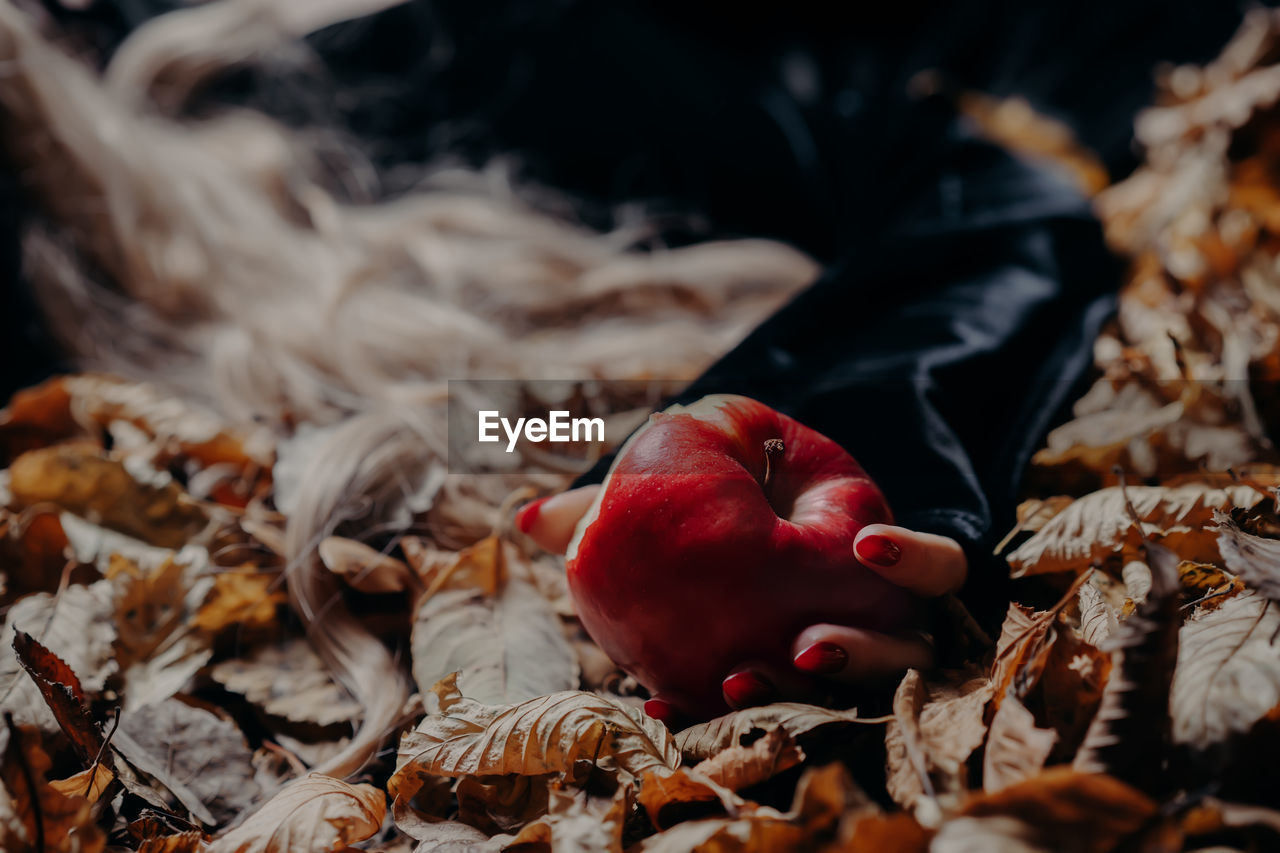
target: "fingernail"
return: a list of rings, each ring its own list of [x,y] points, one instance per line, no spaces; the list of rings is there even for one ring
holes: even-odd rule
[[[515,522],[519,530],[527,535],[536,522],[540,514],[542,506],[550,497],[546,496],[533,501],[523,506],[517,513],[515,518]]]
[[[667,701],[657,698],[651,698],[644,703],[643,708],[645,713],[649,716],[669,726],[670,726],[675,717],[675,709]]]
[[[848,662],[848,654],[844,648],[833,643],[825,642],[818,642],[801,651],[794,659],[794,664],[798,669],[817,674],[831,674],[844,669]]]
[[[892,567],[898,563],[902,555],[902,550],[896,543],[887,536],[875,534],[862,537],[855,545],[856,556],[863,560],[885,568]]]
[[[731,675],[722,682],[722,689],[726,700],[732,707],[741,708],[765,704],[772,700],[776,693],[773,685],[752,671],[743,671]]]

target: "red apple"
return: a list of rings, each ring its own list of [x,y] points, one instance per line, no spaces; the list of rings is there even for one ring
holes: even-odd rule
[[[727,712],[720,685],[733,667],[752,660],[790,667],[792,641],[801,630],[815,623],[836,623],[889,632],[911,624],[915,608],[911,595],[860,564],[853,552],[854,537],[867,524],[893,522],[883,494],[853,458],[832,440],[759,402],[741,396],[715,395],[654,415],[622,448],[594,503],[580,523],[567,552],[568,587],[584,627],[607,654],[649,690],[673,698],[684,713],[702,719]]]

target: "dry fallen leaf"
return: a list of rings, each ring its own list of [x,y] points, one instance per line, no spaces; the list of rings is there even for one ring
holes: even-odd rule
[[[269,714],[295,722],[326,726],[351,722],[359,717],[362,709],[344,688],[333,680],[323,662],[304,639],[294,638],[279,644],[261,646],[247,656],[218,663],[210,671],[212,678],[230,691],[240,694]]]
[[[983,776],[983,789],[990,794],[1037,775],[1043,768],[1058,738],[1055,731],[1037,727],[1034,716],[1016,697],[1007,696],[993,716],[984,753]]]
[[[112,655],[112,644],[116,636],[111,616],[114,611],[111,582],[103,579],[90,586],[70,586],[57,596],[44,593],[31,595],[16,603],[8,612],[3,632],[0,632],[0,707],[12,711],[19,723],[38,727],[44,733],[51,734],[60,730],[57,722],[42,698],[39,689],[22,669],[13,650],[13,643],[18,628],[30,634],[57,656],[75,673],[87,694],[93,695],[102,691],[117,668]]]
[[[577,659],[550,604],[529,583],[514,577],[505,580],[495,595],[478,590],[450,589],[438,592],[422,602],[415,614],[412,642],[414,679],[424,692],[446,675],[457,672],[460,690],[479,701],[497,704],[515,702],[574,688],[578,683]]]
[[[696,762],[709,759],[723,751],[744,744],[744,740],[757,734],[762,735],[774,729],[781,729],[798,741],[811,734],[816,735],[828,730],[855,724],[880,724],[882,720],[869,720],[859,717],[856,709],[836,710],[807,704],[783,702],[736,711],[681,731],[676,737],[676,742],[685,759]]]
[[[343,578],[346,583],[354,588],[367,593],[386,593],[403,591],[410,588],[417,579],[406,564],[361,542],[342,537],[330,536],[323,540],[318,547],[319,556],[328,569]]]
[[[985,710],[994,693],[994,685],[987,677],[964,678],[930,687],[917,670],[909,670],[894,697],[894,717],[886,734],[888,773],[887,787],[894,800],[905,809],[913,809],[920,798],[953,797],[967,788],[966,762],[986,736]]]
[[[32,732],[23,730],[11,723],[0,734],[4,741],[0,772],[0,848],[9,853],[98,853],[104,849],[105,835],[95,823],[91,801],[82,796],[64,793],[45,781],[52,763]]]
[[[1215,488],[1194,483],[1173,488],[1151,487],[1110,487],[1082,497],[1055,516],[1030,539],[1007,556],[1015,577],[1061,571],[1078,571],[1102,561],[1126,544],[1139,545],[1140,538],[1134,529],[1126,505],[1128,499],[1143,523],[1143,532],[1176,551],[1184,559],[1214,562],[1219,558],[1213,533],[1204,529],[1212,520],[1214,511],[1238,506],[1253,507],[1266,497],[1246,484]]]
[[[1245,731],[1280,702],[1280,646],[1274,642],[1280,623],[1280,613],[1261,594],[1246,592],[1230,598],[1215,609],[1194,615],[1181,630],[1177,666],[1173,680],[1170,705],[1174,740],[1202,750],[1225,740],[1229,735]]]
[[[327,853],[337,851],[370,837],[381,827],[385,814],[385,793],[369,784],[351,784],[319,774],[311,774],[288,785],[233,830],[214,839],[207,847],[207,853]]]
[[[120,462],[105,457],[95,448],[83,445],[62,445],[27,452],[15,460],[9,469],[11,494],[19,506],[27,507],[48,502],[88,520],[162,547],[179,548],[206,526],[207,518],[200,508],[186,499],[179,487],[170,481],[162,485],[138,482]]]
[[[250,566],[240,570],[222,571],[214,576],[212,588],[192,620],[196,628],[214,633],[230,626],[241,628],[268,628],[275,625],[277,608],[288,600],[278,574],[257,571]]]
[[[995,793],[975,795],[963,805],[962,815],[975,818],[1012,818],[1029,830],[1028,839],[1049,849],[1065,849],[1102,853],[1141,828],[1158,810],[1156,803],[1139,791],[1107,776],[1076,772],[1066,768],[1054,768]],[[948,836],[945,828],[937,846],[945,850],[960,849],[942,841]]]
[[[243,734],[234,723],[203,708],[193,706],[177,698],[170,699],[123,714],[118,734],[127,736],[116,743],[118,748],[128,741],[131,748],[123,751],[124,757],[168,787],[171,781],[177,780],[184,795],[194,796],[213,818],[216,825],[229,823],[254,804],[260,793],[251,764],[251,754]],[[139,751],[151,759],[142,766],[145,761]]]

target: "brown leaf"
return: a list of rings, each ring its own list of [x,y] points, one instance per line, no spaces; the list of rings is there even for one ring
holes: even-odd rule
[[[546,814],[549,804],[550,786],[557,777],[553,774],[538,776],[509,775],[505,776],[466,776],[459,780],[454,792],[457,798],[458,820],[493,834],[515,831]],[[442,811],[447,814],[453,807],[447,800]],[[417,805],[422,806],[422,797],[418,796]],[[422,838],[418,832],[413,832],[414,837]]]
[[[808,735],[815,735],[852,724],[880,724],[882,720],[860,718],[856,709],[836,710],[798,703],[776,703],[737,711],[681,731],[675,738],[681,752],[689,761],[703,761],[727,749],[744,744],[744,739],[754,734],[762,734],[779,727],[794,739],[801,740]]]
[[[0,597],[0,603],[8,604],[32,592],[53,592],[58,588],[65,572],[71,568],[69,580],[73,583],[90,583],[98,578],[97,572],[90,566],[79,565],[72,555],[69,542],[57,512],[28,511],[13,516],[0,508],[0,572],[4,575],[5,587]]]
[[[255,803],[260,793],[251,762],[251,753],[243,735],[235,724],[208,710],[193,706],[175,697],[125,713],[113,743],[130,763],[147,773],[174,793],[176,800],[191,809],[192,798],[212,816],[214,825],[229,823]]]
[[[317,549],[321,560],[328,569],[343,578],[349,586],[366,593],[383,593],[400,592],[410,588],[417,580],[405,563],[356,540],[331,535],[322,541]]]
[[[38,687],[21,667],[13,647],[17,626],[29,632],[61,659],[76,673],[86,694],[93,695],[103,690],[116,669],[112,654],[112,643],[116,636],[112,623],[111,583],[104,579],[90,586],[70,586],[57,596],[44,593],[32,594],[10,607],[0,639],[0,704],[12,710],[19,724],[36,726],[46,735],[61,731],[57,721],[45,703]]]
[[[102,750],[103,742],[102,734],[86,708],[86,697],[76,673],[60,658],[24,631],[16,631],[13,643],[19,662],[34,681],[62,731],[68,738],[84,765],[92,763]]]
[[[352,722],[359,718],[362,708],[341,685],[334,681],[324,663],[304,638],[292,638],[277,645],[263,645],[244,658],[222,661],[211,669],[211,677],[228,690],[242,695],[267,713],[290,721],[325,726]]]
[[[1178,651],[1178,608],[1177,556],[1159,544],[1147,543],[1147,554],[1153,581],[1150,597],[1121,624],[1104,649],[1112,655],[1112,665],[1100,706],[1075,757],[1073,766],[1081,772],[1110,773],[1126,781],[1142,779],[1160,770],[1168,724],[1169,692]]]
[[[1216,514],[1215,519],[1218,526],[1218,546],[1227,569],[1241,578],[1246,584],[1255,589],[1271,601],[1280,601],[1280,540],[1268,539],[1244,532],[1226,514]]]
[[[857,784],[840,761],[807,768],[799,780],[788,817],[802,826],[810,837],[827,836],[839,826],[846,825],[850,829],[862,818],[880,813],[880,809]]]
[[[86,797],[63,794],[45,781],[52,763],[33,733],[10,723],[6,731],[0,734],[5,740],[0,770],[0,847],[7,853],[98,853],[104,849],[105,837],[95,824],[92,805]]]
[[[327,853],[339,850],[370,837],[381,827],[385,813],[385,793],[367,784],[354,785],[329,777],[313,773],[288,785],[235,829],[213,840],[207,847],[207,853]]]
[[[984,755],[983,776],[983,790],[991,793],[1037,775],[1043,768],[1057,740],[1057,734],[1052,730],[1037,728],[1033,714],[1014,696],[1006,696],[992,719]]]
[[[685,822],[657,835],[647,838],[631,849],[637,853],[765,853],[771,851],[801,849],[806,839],[804,829],[782,818],[753,815],[741,818],[720,818]]]
[[[1111,777],[1074,771],[1067,768],[1054,768],[995,793],[977,795],[965,802],[961,814],[976,818],[1003,817],[1016,819],[1032,830],[1034,840],[1050,849],[1069,849],[1075,851],[1109,851],[1120,841],[1136,832],[1157,813],[1157,804],[1142,793]],[[1070,848],[1061,846],[1069,839]],[[947,833],[944,828],[939,843]]]
[[[9,469],[11,492],[16,503],[23,507],[51,503],[86,519],[161,547],[179,548],[206,526],[207,519],[203,511],[184,496],[180,488],[172,482],[159,486],[139,482],[118,462],[107,458],[95,448],[83,445],[62,445],[31,451],[16,459]]]
[[[96,764],[65,779],[49,781],[49,786],[59,793],[65,796],[77,796],[85,798],[92,803],[97,802],[115,779],[114,773],[107,767]]]
[[[1260,593],[1246,592],[1230,598],[1211,611],[1198,613],[1181,628],[1176,671],[1173,678],[1169,709],[1173,722],[1173,740],[1202,750],[1224,740],[1231,734],[1246,731],[1280,702],[1280,647],[1272,643],[1280,624],[1280,614]]]
[[[1238,506],[1253,507],[1264,499],[1263,495],[1245,484],[1213,489],[1204,485],[1190,484],[1173,488],[1151,487],[1110,487],[1079,498],[1007,557],[1014,577],[1080,569],[1102,561],[1127,544],[1135,548],[1142,542],[1133,526],[1125,504],[1126,494],[1143,523],[1143,533],[1177,552],[1182,559],[1215,562],[1220,559],[1213,534],[1202,529],[1212,520],[1213,512]]]
[[[606,765],[638,778],[646,771],[677,767],[680,757],[667,729],[660,723],[604,697],[579,691],[566,691],[512,705],[486,705],[461,696],[453,675],[435,685],[428,701],[428,713],[414,731],[402,735],[395,774],[388,783],[399,823],[401,811],[412,811],[411,800],[428,780],[438,776],[458,777],[476,775],[537,775],[568,772],[580,761]]]
[[[894,717],[886,734],[889,794],[904,808],[911,809],[920,798],[957,794],[967,788],[967,761],[986,736],[985,710],[994,693],[994,685],[986,677],[964,678],[964,674],[955,674],[960,679],[930,687],[917,670],[909,670],[894,697]]]
[[[934,837],[933,833],[921,826],[915,818],[904,812],[882,815],[869,815],[856,820],[852,825],[839,849],[845,853],[924,853],[931,849],[930,843]],[[971,848],[971,853],[978,852]]]
[[[578,685],[577,659],[550,604],[530,584],[515,576],[503,580],[494,594],[478,589],[444,589],[421,602],[415,614],[411,645],[414,679],[423,692],[449,674],[457,671],[459,688],[469,697],[490,704],[516,702],[574,688]]]
[[[721,814],[737,817],[747,804],[743,799],[727,788],[692,769],[679,768],[648,771],[642,777],[638,801],[647,814],[650,822],[661,831],[686,820]]]
[[[170,555],[156,565],[145,567],[122,555],[112,553],[106,575],[114,586],[115,618],[118,634],[115,644],[116,658],[124,672],[125,710],[165,700],[183,689],[189,680],[206,664],[213,654],[211,634],[196,625],[193,617],[197,608],[214,583],[210,578],[198,576],[200,567],[179,562]]]
[[[83,429],[72,414],[71,396],[67,389],[65,377],[55,377],[31,388],[17,391],[4,409],[0,411],[0,466],[7,467],[22,453],[62,441],[82,433]]]
[[[747,746],[734,745],[703,761],[694,767],[694,771],[731,790],[738,791],[764,781],[801,763],[804,759],[804,754],[787,731],[780,726]]]
[[[559,853],[622,853],[623,847],[622,838],[629,805],[626,788],[621,786],[612,798],[588,796],[586,792],[563,789],[552,789],[547,816],[521,830],[505,849],[524,849],[522,845],[544,845]]]

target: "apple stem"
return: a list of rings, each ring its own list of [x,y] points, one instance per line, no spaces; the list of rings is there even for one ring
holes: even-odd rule
[[[762,482],[762,488],[767,489],[770,484],[774,466],[772,461],[776,458],[780,460],[785,448],[783,441],[778,438],[773,438],[766,440],[763,444],[763,448],[765,456],[765,464]]]

